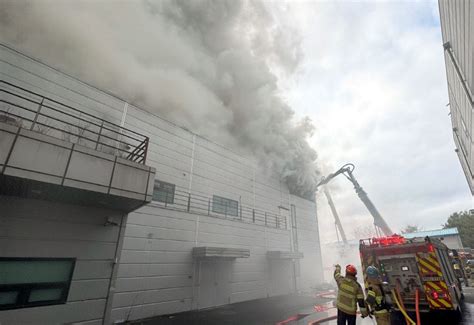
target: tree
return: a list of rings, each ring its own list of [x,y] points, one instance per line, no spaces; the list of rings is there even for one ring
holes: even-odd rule
[[[402,234],[406,234],[411,233],[418,232],[423,230],[423,228],[417,225],[411,225],[409,224],[405,226],[401,231]]]
[[[457,227],[463,244],[465,247],[469,247],[474,248],[474,213],[467,211],[458,211],[460,212],[455,212],[449,217],[447,221],[443,226],[443,228],[448,228]]]

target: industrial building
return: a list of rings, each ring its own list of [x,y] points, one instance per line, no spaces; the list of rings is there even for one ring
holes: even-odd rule
[[[315,202],[293,195],[279,178],[260,167],[258,161],[240,154],[87,84],[3,45],[0,49],[0,264],[0,323],[55,323],[108,324],[211,307],[307,290],[322,281],[321,255]]]
[[[457,226],[452,228],[440,229],[429,230],[403,234],[404,237],[409,239],[419,237],[423,238],[427,236],[431,238],[436,238],[443,242],[448,248],[453,249],[462,249],[463,245],[459,233]]]
[[[457,153],[467,180],[471,192],[474,196],[474,141],[473,137],[474,129],[474,117],[473,113],[474,107],[473,95],[474,91],[474,18],[474,3],[471,1],[457,1],[439,0],[439,5],[442,35],[444,50],[449,98],[449,103],[453,134]]]

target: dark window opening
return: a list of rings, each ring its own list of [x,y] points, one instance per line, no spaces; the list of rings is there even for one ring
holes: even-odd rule
[[[212,212],[238,217],[238,201],[233,200],[214,195],[213,197],[212,208]]]
[[[75,264],[75,258],[0,258],[0,310],[22,308],[47,305],[63,304],[66,303]]]
[[[156,180],[154,185],[153,196],[153,200],[156,201],[168,204],[173,204],[174,202],[175,189],[175,185],[170,183],[167,183],[162,181]]]

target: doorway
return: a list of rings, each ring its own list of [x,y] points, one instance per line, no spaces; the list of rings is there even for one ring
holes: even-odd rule
[[[230,287],[232,266],[231,261],[227,260],[200,260],[199,281],[199,290],[198,309],[202,309],[224,305],[230,303],[230,297],[231,291]]]

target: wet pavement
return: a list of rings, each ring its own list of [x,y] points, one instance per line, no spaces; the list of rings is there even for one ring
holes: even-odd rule
[[[336,314],[336,309],[331,307],[330,301],[334,298],[313,297],[302,295],[291,295],[257,300],[234,304],[207,310],[187,312],[174,315],[163,316],[132,323],[143,325],[273,325],[277,324],[284,325],[310,325],[316,320],[333,316]],[[448,325],[474,325],[474,287],[464,288],[465,298],[463,305],[463,311],[462,320],[456,321],[454,315],[439,314],[422,317],[422,325],[433,325],[439,324]],[[376,324],[374,319],[367,318],[363,319],[359,317],[357,321],[358,325],[369,325]],[[325,306],[326,310],[316,313],[314,305]],[[320,324],[331,325],[337,324],[336,321],[328,321]],[[392,322],[393,325],[400,324],[406,324],[403,320]]]
[[[464,289],[465,295],[463,312],[463,316],[462,320],[460,324],[466,325],[470,325],[474,324],[474,287],[470,286],[472,287],[469,287]],[[474,281],[470,284],[474,286]]]
[[[187,312],[172,315],[156,317],[136,322],[132,322],[132,324],[149,325],[274,325],[281,321],[300,314],[300,317],[306,316],[314,311],[313,306],[328,301],[328,299],[321,298],[302,295],[289,295],[256,300],[233,304],[207,310]],[[297,324],[294,322],[289,322],[288,325]]]
[[[464,299],[462,307],[463,312],[461,320],[456,320],[455,314],[451,314],[443,313],[427,315],[422,315],[421,322],[424,325],[474,325],[474,281],[471,281],[470,287],[464,287]],[[318,319],[336,314],[336,311],[331,311],[323,315],[321,313],[309,315],[298,322],[298,325],[308,325]],[[364,325],[376,324],[374,319],[358,317],[357,324]],[[398,320],[392,321],[392,325],[404,325],[406,324],[401,315]],[[334,320],[321,323],[325,325],[335,325],[337,322]]]

